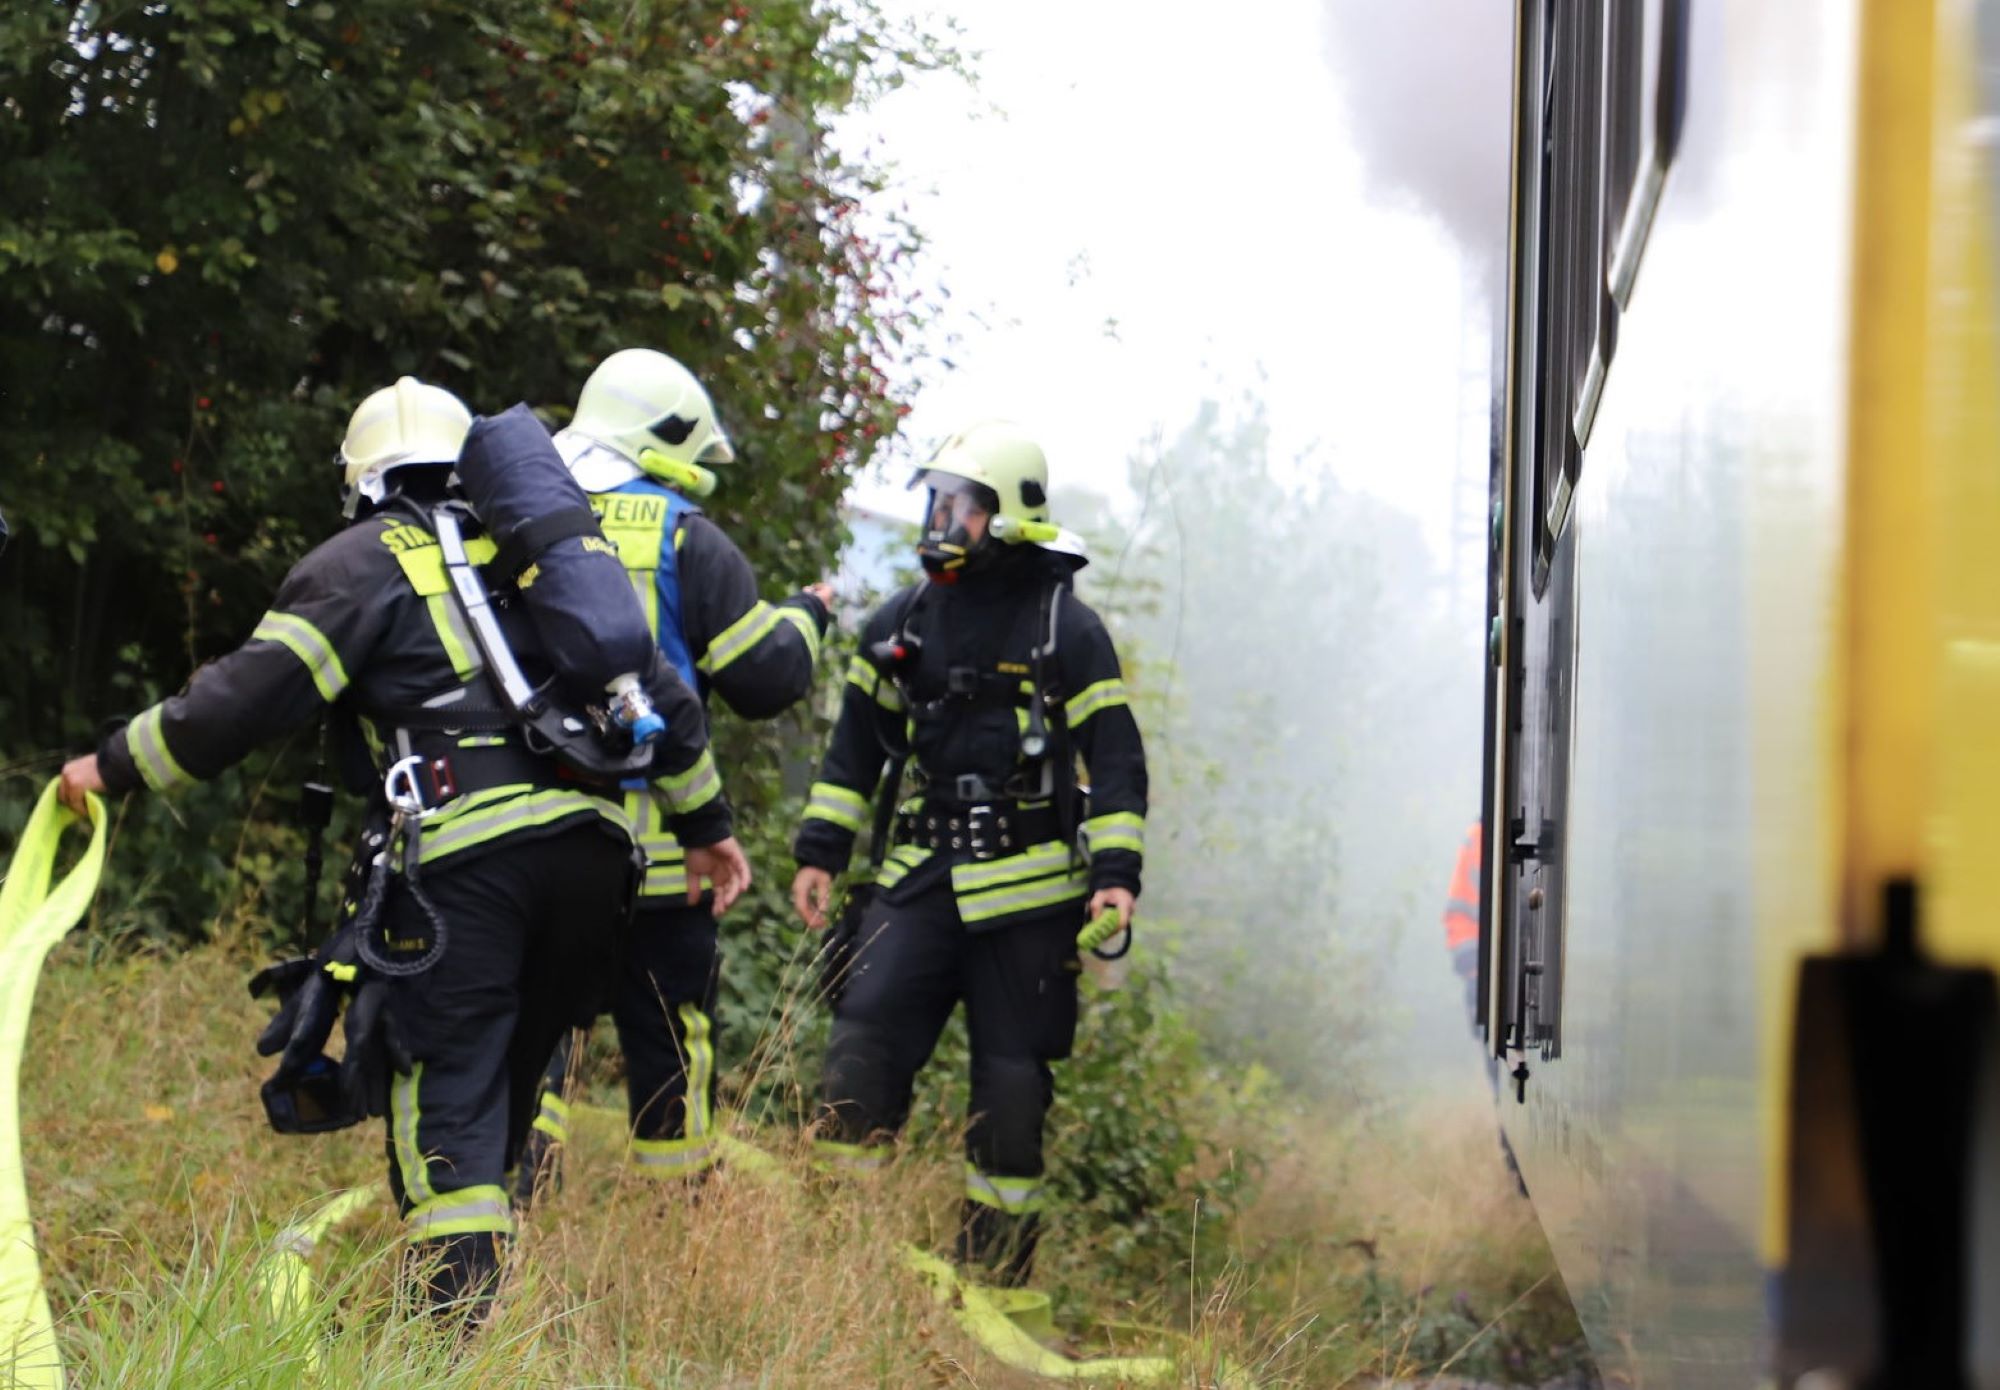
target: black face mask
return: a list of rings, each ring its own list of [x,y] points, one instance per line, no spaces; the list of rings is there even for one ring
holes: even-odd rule
[[[998,547],[990,532],[990,520],[998,512],[998,499],[991,489],[952,474],[934,472],[919,476],[931,483],[924,533],[918,548],[923,567],[934,576],[961,573],[984,567]],[[984,516],[988,523],[976,541],[972,538],[968,519],[975,513]]]

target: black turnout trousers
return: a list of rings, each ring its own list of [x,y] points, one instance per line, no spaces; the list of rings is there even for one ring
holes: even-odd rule
[[[432,969],[392,982],[388,1008],[393,1028],[412,1065],[391,1078],[387,1144],[392,1188],[415,1239],[492,1250],[513,1227],[503,1182],[528,1132],[544,1066],[559,1038],[594,1014],[616,964],[635,883],[635,863],[629,841],[603,822],[583,822],[537,838],[510,836],[493,849],[463,861],[453,858],[422,874],[421,887],[447,926],[446,949]],[[419,954],[431,941],[430,923],[400,880],[383,908],[393,957]],[[490,1275],[489,1258],[474,1254],[458,1281]]]
[[[862,920],[844,993],[838,1002],[822,1078],[822,1137],[829,1152],[865,1159],[902,1127],[910,1111],[915,1075],[929,1058],[954,1007],[964,1001],[971,1048],[971,1093],[965,1144],[968,1186],[959,1256],[1008,1282],[1026,1281],[1039,1229],[1044,1120],[1055,1091],[1050,1063],[1070,1055],[1077,1022],[1077,907],[975,933],[962,924],[943,862],[918,870],[936,879],[928,885],[905,885],[896,903],[874,902]]]

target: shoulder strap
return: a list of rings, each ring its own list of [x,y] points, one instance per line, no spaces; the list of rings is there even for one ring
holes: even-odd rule
[[[1062,596],[1070,585],[1067,576],[1053,578],[1042,594],[1040,632],[1031,656],[1032,688],[1028,729],[1031,737],[1038,726],[1044,729],[1053,770],[1053,800],[1062,841],[1074,855],[1081,820],[1077,792],[1075,754],[1064,702],[1068,693],[1062,688],[1057,660]]]
[[[550,754],[585,777],[615,781],[644,775],[651,766],[654,750],[651,745],[636,746],[620,758],[597,737],[589,723],[552,705],[548,692],[553,681],[539,688],[531,684],[521,670],[495,614],[486,586],[467,555],[456,507],[450,503],[436,509],[431,516],[451,586],[451,594],[481,651],[488,673],[508,709],[523,728],[531,750]]]
[[[516,527],[499,546],[494,563],[508,582],[517,582],[522,574],[550,547],[563,540],[587,536],[602,536],[597,518],[588,507],[567,507],[531,519]]]

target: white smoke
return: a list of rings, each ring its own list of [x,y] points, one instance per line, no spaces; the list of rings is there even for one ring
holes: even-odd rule
[[[1369,182],[1384,199],[1412,203],[1436,217],[1462,249],[1470,275],[1489,288],[1496,280],[1505,255],[1512,54],[1512,6],[1504,0],[1323,0],[1323,50],[1345,100],[1351,144],[1360,153]]]

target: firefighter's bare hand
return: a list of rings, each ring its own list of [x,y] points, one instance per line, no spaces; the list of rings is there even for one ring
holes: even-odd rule
[[[829,583],[823,581],[814,583],[804,586],[804,592],[817,597],[823,606],[831,609],[834,598],[834,591]]]
[[[827,870],[811,866],[801,866],[798,870],[792,886],[792,900],[795,908],[803,922],[814,931],[823,930],[827,924],[825,913],[831,894],[832,876]]]
[[[1118,914],[1120,931],[1130,928],[1136,905],[1136,897],[1130,890],[1120,887],[1108,887],[1093,894],[1088,903],[1085,915],[1086,921],[1094,921],[1108,909],[1116,908]]]
[[[685,872],[690,906],[699,903],[705,879],[714,891],[714,916],[721,917],[751,884],[752,871],[736,838],[730,837],[707,846],[685,850]]]
[[[89,820],[87,797],[90,793],[103,794],[106,789],[99,770],[97,755],[91,754],[67,762],[62,769],[58,794],[61,801],[78,819]]]

